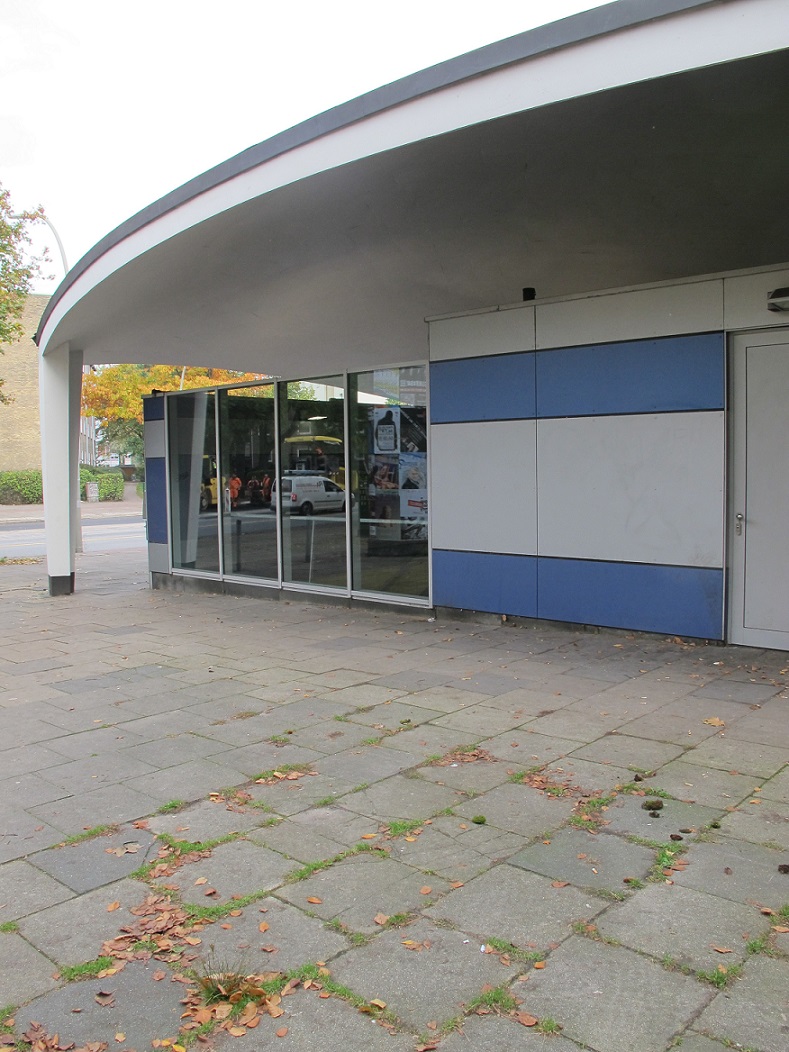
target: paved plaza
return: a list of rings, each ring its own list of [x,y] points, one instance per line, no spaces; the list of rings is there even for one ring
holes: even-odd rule
[[[80,555],[75,596],[49,598],[44,564],[0,565],[0,749],[0,1049],[210,1049],[373,1052],[379,1049],[518,1052],[722,1052],[726,1048],[787,1052],[789,1040],[789,654],[547,624],[435,619],[432,612],[336,606],[291,595],[278,601],[148,590],[144,551]]]

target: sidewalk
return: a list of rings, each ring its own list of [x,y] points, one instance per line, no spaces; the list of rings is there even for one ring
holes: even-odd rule
[[[729,1047],[785,1052],[789,1045],[789,656],[783,653],[709,647],[631,633],[582,631],[558,625],[432,621],[423,613],[339,609],[293,598],[277,601],[148,591],[144,551],[79,555],[76,595],[50,599],[43,565],[0,567],[0,719],[0,1005],[7,1005],[8,1047],[136,1050],[195,1047],[255,1052],[278,1042],[290,1052],[438,1049],[442,1052],[668,1052],[720,1052]],[[207,1002],[194,974],[217,994]]]
[[[80,502],[82,520],[119,517],[133,515],[142,515],[142,500],[136,493],[136,483],[124,483],[124,497],[122,501]],[[0,505],[0,524],[19,524],[33,522],[44,522],[44,506],[40,504],[36,505]]]

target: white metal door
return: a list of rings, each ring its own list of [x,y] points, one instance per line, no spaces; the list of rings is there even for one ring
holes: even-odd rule
[[[738,335],[733,339],[731,364],[733,417],[729,533],[730,595],[729,600],[729,639],[733,643],[789,650],[789,329]]]

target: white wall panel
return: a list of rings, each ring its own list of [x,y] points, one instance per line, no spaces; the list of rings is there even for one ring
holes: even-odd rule
[[[723,282],[719,279],[677,285],[606,294],[536,306],[536,348],[543,349],[622,341],[719,330],[723,328]]]
[[[724,420],[722,411],[540,420],[538,426],[539,500],[539,555],[708,567],[723,566],[724,500]]]
[[[767,306],[768,295],[776,289],[789,287],[789,270],[785,269],[766,273],[760,273],[724,279],[725,309],[724,315],[725,327],[730,330],[783,326],[789,325],[789,313],[768,311]]]
[[[434,425],[431,429],[431,498],[432,544],[434,548],[530,555],[536,554],[536,421],[526,420]]]
[[[145,426],[144,437],[145,455],[147,458],[158,457],[164,457],[166,454],[165,441],[165,425],[164,420],[147,420]]]
[[[448,359],[534,350],[535,345],[534,322],[534,306],[525,306],[439,320],[430,322],[430,359],[434,361]]]

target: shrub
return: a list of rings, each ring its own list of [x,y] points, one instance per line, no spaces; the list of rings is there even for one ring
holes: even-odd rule
[[[99,501],[119,501],[123,499],[124,493],[124,481],[123,474],[117,470],[110,470],[99,468],[80,466],[80,496],[82,500],[86,500],[86,482],[97,482],[99,487]]]
[[[16,505],[27,504],[41,504],[43,500],[42,475],[40,470],[0,471],[0,504]]]

